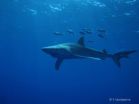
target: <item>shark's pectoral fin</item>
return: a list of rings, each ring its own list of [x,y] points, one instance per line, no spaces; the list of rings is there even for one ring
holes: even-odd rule
[[[63,59],[62,58],[58,58],[56,61],[55,66],[56,70],[59,70],[61,63],[62,65]]]

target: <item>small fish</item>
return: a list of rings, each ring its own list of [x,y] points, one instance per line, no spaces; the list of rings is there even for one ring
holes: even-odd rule
[[[92,31],[86,31],[87,34],[92,34]]]
[[[99,37],[104,39],[105,37],[105,35],[103,34],[98,34],[98,38]]]
[[[92,30],[89,28],[83,28],[80,30]]]
[[[55,32],[52,34],[57,35],[63,35],[63,33],[59,32]]]
[[[81,30],[85,31],[89,29],[87,28],[82,28]]]
[[[83,28],[81,29],[84,33],[88,34],[92,34],[92,30],[89,28]]]
[[[85,32],[83,31],[78,32],[81,34],[79,35],[85,35]]]
[[[101,33],[106,33],[106,30],[102,29],[98,29],[97,31]]]
[[[74,34],[73,30],[72,29],[68,29],[67,32],[70,34]]]
[[[137,33],[139,33],[139,30],[136,30],[138,31],[134,31]]]

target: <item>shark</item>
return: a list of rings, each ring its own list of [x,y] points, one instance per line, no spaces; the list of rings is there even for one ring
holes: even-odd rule
[[[86,47],[84,41],[84,37],[82,37],[84,36],[80,37],[78,41],[75,43],[65,43],[49,46],[45,47],[44,46],[41,50],[47,54],[48,54],[53,57],[56,58],[55,69],[58,70],[59,70],[61,65],[64,60],[69,59],[86,59],[90,58],[88,59],[101,60],[105,60],[107,58],[111,58],[118,67],[120,68],[121,66],[120,60],[123,58],[128,58],[129,55],[136,52],[136,50],[122,51],[118,52],[114,54],[110,54],[104,49],[100,51],[99,51],[95,49]]]

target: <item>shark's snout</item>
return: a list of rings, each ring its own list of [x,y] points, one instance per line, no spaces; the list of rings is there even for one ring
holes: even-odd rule
[[[40,49],[44,52],[48,49],[46,48],[45,48]]]
[[[45,47],[41,49],[43,52],[48,53],[54,50],[53,48]]]
[[[54,47],[45,47],[41,49],[41,50],[47,54],[48,54],[54,57],[59,57],[61,53],[62,52],[58,49]]]
[[[43,51],[46,49],[44,48],[40,49]]]

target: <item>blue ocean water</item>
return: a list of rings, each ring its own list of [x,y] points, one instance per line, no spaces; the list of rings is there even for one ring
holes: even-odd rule
[[[103,61],[99,61],[90,59],[66,60],[62,63],[60,70],[56,71],[54,66],[55,62],[55,59],[41,51],[41,48],[47,46],[67,42],[77,42],[80,36],[79,31],[84,28],[92,29],[92,34],[86,34],[84,35],[86,47],[88,47],[100,50],[106,49],[110,53],[114,53],[125,50],[139,50],[139,0],[1,0],[0,3],[0,104],[139,104],[139,54],[138,52],[131,54],[129,59],[121,59],[122,68],[118,68],[110,58]],[[105,38],[99,37],[97,29],[103,29],[106,31]],[[74,34],[70,34],[65,31],[71,28]],[[55,35],[54,32],[59,32],[63,35]]]

